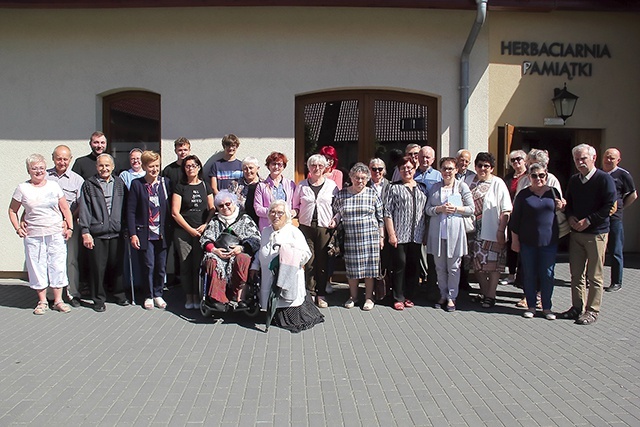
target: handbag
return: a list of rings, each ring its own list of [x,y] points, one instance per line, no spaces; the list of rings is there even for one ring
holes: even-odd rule
[[[389,293],[391,289],[391,276],[388,270],[385,270],[380,272],[379,276],[375,279],[374,286],[374,294],[377,301],[383,300]]]
[[[569,234],[571,230],[571,228],[564,212],[556,209],[556,217],[558,225],[559,235],[559,239]],[[553,187],[551,187],[554,196],[561,200],[561,197],[557,189]]]
[[[462,218],[464,226],[465,232],[467,233],[471,233],[475,232],[475,215],[472,214],[471,216],[463,216]]]
[[[215,241],[214,244],[216,248],[225,249],[227,250],[235,246],[241,245],[241,241],[240,241],[239,237],[234,234],[225,231],[221,233]]]
[[[331,230],[331,234],[329,242],[327,245],[328,249],[327,254],[332,257],[341,257],[344,253],[344,236],[345,232],[342,223],[339,223],[337,227]]]

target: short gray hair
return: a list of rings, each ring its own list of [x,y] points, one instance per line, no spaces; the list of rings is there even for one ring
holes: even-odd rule
[[[328,166],[328,162],[326,157],[324,155],[320,154],[315,154],[311,156],[310,156],[307,161],[307,167],[310,169],[312,165],[321,165],[326,168]]]
[[[378,158],[372,158],[369,162],[369,166],[370,168],[377,164],[377,165],[381,165],[384,169],[382,174],[386,174],[386,165],[384,161],[382,159]]]
[[[115,166],[115,162],[113,157],[110,154],[106,153],[102,153],[96,157],[96,162],[97,164],[97,160],[104,157],[104,158],[108,158],[112,166]]]
[[[547,150],[535,149],[531,149],[527,155],[527,159],[531,163],[536,163],[543,164],[546,169],[549,162],[549,156]]]
[[[522,150],[514,150],[509,153],[509,158],[510,160],[519,156],[526,160],[527,157],[527,153],[526,153]]]
[[[547,168],[545,164],[539,163],[533,163],[529,166],[528,171],[529,175],[531,173],[534,171],[539,170],[547,171]]]
[[[282,206],[284,210],[286,223],[289,224],[292,222],[292,214],[286,201],[279,199],[277,199],[272,202],[269,207],[268,210],[269,221],[271,222],[270,215],[274,208],[278,206]]]
[[[26,167],[28,174],[30,171],[30,167],[32,164],[43,163],[46,169],[46,160],[41,154],[35,153],[30,155],[26,158]]]
[[[371,178],[371,174],[369,169],[366,165],[361,162],[357,162],[350,170],[349,175],[352,179],[356,174],[360,173],[365,174],[369,180]]]
[[[259,162],[257,158],[252,156],[247,156],[249,157],[245,157],[242,161],[242,166],[244,166],[246,164],[252,164],[259,168],[260,166]]]
[[[573,155],[574,157],[577,152],[586,151],[589,155],[594,156],[596,155],[596,151],[595,148],[587,144],[583,143],[576,146],[572,149],[572,157]]]
[[[231,192],[227,190],[221,190],[216,195],[214,199],[214,204],[216,208],[223,202],[227,200],[230,200],[237,208],[238,203],[238,199],[236,194]]]

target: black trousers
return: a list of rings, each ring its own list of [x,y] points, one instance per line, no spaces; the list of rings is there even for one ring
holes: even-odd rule
[[[94,248],[89,251],[89,261],[90,269],[89,282],[91,290],[91,297],[96,305],[103,305],[106,300],[105,282],[118,303],[126,299],[122,285],[123,258],[124,248],[124,240],[120,237],[110,239],[106,239],[94,238]]]
[[[403,302],[406,299],[412,297],[414,287],[417,286],[420,274],[421,245],[416,243],[406,243],[402,244],[398,244],[396,248],[390,246],[390,251],[392,259],[393,296],[395,300]]]

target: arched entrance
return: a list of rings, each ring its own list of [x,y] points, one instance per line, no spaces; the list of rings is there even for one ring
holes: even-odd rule
[[[380,157],[387,163],[390,175],[393,165],[388,164],[389,151],[396,148],[404,151],[405,146],[410,143],[432,146],[437,151],[437,99],[430,96],[391,90],[342,90],[321,92],[297,96],[295,102],[296,170],[296,182],[305,178],[305,160],[324,146],[333,145],[338,152],[340,168],[346,178],[348,169],[356,162],[361,161],[366,163],[371,157]]]

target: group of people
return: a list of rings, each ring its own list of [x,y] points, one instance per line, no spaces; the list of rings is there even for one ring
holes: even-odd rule
[[[328,249],[339,245],[344,261],[349,288],[346,309],[360,304],[359,281],[365,282],[363,310],[368,311],[387,295],[374,295],[374,282],[386,273],[392,284],[393,308],[400,311],[414,306],[413,298],[420,280],[438,284],[439,296],[436,307],[455,312],[460,285],[465,284],[472,269],[480,286],[479,300],[485,309],[495,306],[497,285],[508,262],[512,280],[516,270],[524,289],[524,317],[533,317],[539,304],[546,319],[556,319],[551,305],[555,259],[561,230],[570,230],[572,307],[559,316],[587,325],[597,321],[603,289],[602,269],[608,235],[615,268],[609,290],[620,290],[622,280],[622,210],[637,198],[631,176],[619,166],[620,152],[612,148],[605,153],[605,171],[595,168],[596,151],[585,143],[573,148],[573,158],[579,173],[570,178],[565,197],[557,179],[548,172],[549,157],[545,150],[515,151],[508,155],[514,171],[503,180],[493,174],[497,162],[491,153],[479,152],[473,161],[475,172],[469,168],[472,157],[468,150],[460,150],[455,157],[441,157],[436,170],[434,148],[410,143],[394,168],[391,182],[386,177],[386,164],[378,157],[351,167],[345,184],[334,147],[326,146],[307,159],[308,175],[297,184],[282,175],[289,161],[284,153],[272,152],[265,160],[268,176],[259,177],[260,162],[254,157],[235,158],[241,141],[232,133],[222,138],[223,156],[206,172],[199,158],[190,153],[190,141],[179,137],[174,144],[177,160],[161,170],[160,154],[135,148],[129,154],[131,168],[115,176],[113,158],[105,152],[107,141],[103,133],[95,131],[90,140],[91,154],[78,159],[70,170],[71,150],[62,144],[53,151],[54,168],[48,169],[41,154],[27,157],[28,181],[17,186],[8,213],[17,234],[24,238],[26,263],[31,287],[37,291],[39,301],[33,313],[42,315],[48,310],[47,287],[53,290],[53,309],[64,312],[81,305],[80,282],[87,281],[94,311],[105,312],[108,295],[121,305],[129,305],[122,280],[129,280],[143,296],[145,309],[167,308],[163,295],[169,246],[173,244],[187,309],[199,309],[203,298],[246,308],[247,286],[251,280],[260,280],[259,302],[265,309],[271,288],[279,288],[274,324],[298,333],[324,320],[319,308],[326,308],[334,261]],[[200,295],[199,274],[208,275],[208,295]],[[272,278],[275,258],[281,266],[277,279]],[[68,285],[67,303],[62,289]],[[585,271],[590,287],[586,293]]]

